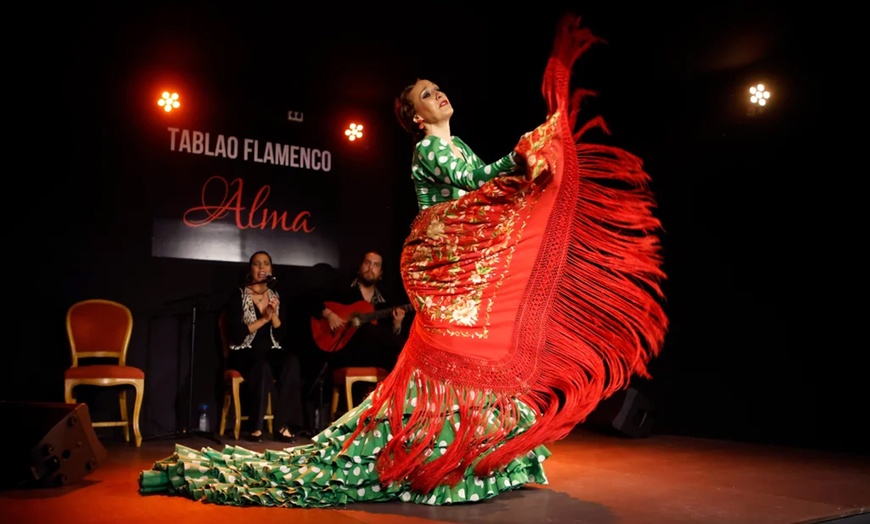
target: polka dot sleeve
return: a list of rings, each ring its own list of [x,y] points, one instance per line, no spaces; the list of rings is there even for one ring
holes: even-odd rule
[[[517,163],[513,152],[490,164],[486,164],[474,154],[470,147],[457,137],[453,137],[453,143],[462,151],[462,156],[455,155],[447,142],[438,137],[428,136],[419,142],[416,146],[412,163],[412,178],[414,182],[419,206],[421,210],[433,204],[458,198],[467,192],[478,188],[494,177],[510,173],[517,169]]]

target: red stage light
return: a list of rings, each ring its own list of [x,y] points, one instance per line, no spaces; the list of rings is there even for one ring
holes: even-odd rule
[[[349,141],[354,141],[358,139],[361,139],[363,135],[362,131],[363,129],[363,125],[354,123],[350,123],[348,129],[345,130],[345,134],[348,138]]]
[[[165,112],[169,112],[180,107],[179,94],[175,92],[164,91],[160,99],[158,99],[157,104],[163,108]]]

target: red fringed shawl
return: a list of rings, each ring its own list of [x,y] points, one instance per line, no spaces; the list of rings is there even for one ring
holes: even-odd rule
[[[460,199],[429,207],[417,216],[402,253],[403,280],[417,311],[409,339],[392,374],[374,392],[371,409],[363,413],[357,433],[373,430],[373,419],[388,417],[393,438],[379,456],[377,466],[382,483],[410,481],[412,489],[425,493],[441,484],[454,485],[470,470],[482,478],[539,445],[563,438],[605,398],[626,387],[632,375],[647,376],[646,363],[659,352],[669,323],[662,308],[659,220],[653,216],[655,203],[640,159],[618,148],[580,142],[586,130],[604,123],[596,118],[573,134],[583,91],[577,90],[569,99],[569,78],[575,60],[599,38],[580,26],[580,17],[568,16],[560,23],[543,81],[543,94],[548,106],[548,121],[521,139],[515,149],[527,163],[526,176],[502,176]],[[438,457],[431,454],[435,438],[456,413],[460,418],[453,443]],[[530,406],[537,414],[537,422],[528,430],[506,438],[516,427],[518,401]],[[409,385],[416,389],[416,404],[407,403]]]

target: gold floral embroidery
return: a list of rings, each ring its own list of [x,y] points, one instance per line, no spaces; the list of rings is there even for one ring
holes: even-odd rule
[[[529,169],[528,173],[496,177],[477,190],[451,201],[434,205],[421,211],[413,224],[402,254],[406,291],[422,317],[421,328],[433,333],[476,338],[488,337],[492,308],[500,287],[507,277],[513,255],[521,238],[533,205],[544,188],[532,181],[552,167],[550,160],[540,152],[547,142],[546,137],[556,132],[555,116],[521,139],[515,151],[523,155]]]
[[[523,199],[511,206],[489,205],[492,195],[482,194],[471,193],[459,201],[455,201],[431,208],[425,212],[428,222],[423,219],[416,223],[407,243],[414,248],[406,252],[411,259],[411,266],[406,276],[410,296],[416,301],[418,313],[427,317],[426,329],[455,336],[487,338],[493,300],[507,270],[517,241],[525,224],[521,216],[528,203]]]

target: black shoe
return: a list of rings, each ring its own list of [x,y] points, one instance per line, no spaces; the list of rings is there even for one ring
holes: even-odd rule
[[[263,435],[262,433],[258,435],[249,434],[246,439],[247,440],[251,442],[259,443],[263,442]]]
[[[283,430],[275,434],[275,440],[284,443],[296,443],[296,436],[290,432],[290,435],[284,435]]]

